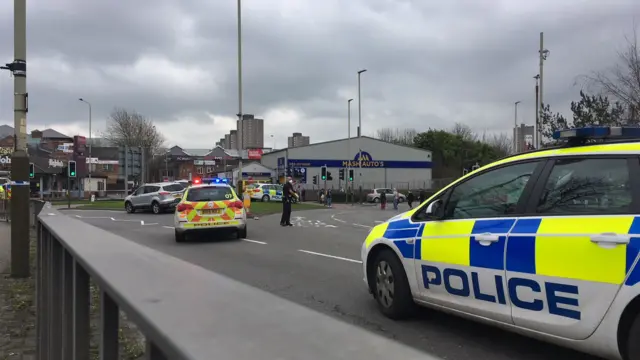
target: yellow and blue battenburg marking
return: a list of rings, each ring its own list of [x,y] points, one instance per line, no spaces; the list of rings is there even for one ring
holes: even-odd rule
[[[633,286],[640,283],[640,265],[633,267],[640,252],[640,217],[629,216],[609,217],[576,217],[523,218],[519,219],[511,218],[483,220],[460,220],[445,222],[413,223],[404,217],[375,227],[366,239],[368,245],[378,238],[385,238],[392,241],[404,258],[474,267],[484,269],[500,270],[562,278]],[[602,234],[602,229],[619,234],[631,235],[630,244],[605,249],[591,242],[588,236],[570,236],[574,234]],[[498,241],[485,247],[475,240],[475,235],[489,233],[500,236]],[[416,243],[408,243],[409,239]]]

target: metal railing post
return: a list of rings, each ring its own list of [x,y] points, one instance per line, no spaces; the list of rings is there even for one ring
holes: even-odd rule
[[[50,317],[51,321],[50,326],[51,331],[50,336],[51,341],[50,346],[50,358],[53,360],[63,360],[62,355],[62,301],[63,279],[62,275],[63,269],[63,250],[62,246],[56,238],[51,238],[51,260],[50,286],[51,292],[49,293],[50,299]]]
[[[62,260],[62,286],[60,290],[62,294],[62,359],[73,359],[73,319],[74,291],[73,284],[74,280],[73,267],[74,263],[72,255],[67,251],[63,249]]]
[[[118,306],[111,297],[100,288],[100,309],[101,313],[100,324],[101,339],[100,350],[100,360],[118,360],[119,346],[118,338],[119,318],[119,313]]]
[[[73,290],[73,353],[73,360],[89,359],[90,353],[90,279],[89,275],[77,261],[74,261],[73,266],[74,275]]]

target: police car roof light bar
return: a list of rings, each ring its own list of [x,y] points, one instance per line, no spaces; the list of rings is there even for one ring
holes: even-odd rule
[[[553,138],[557,140],[582,140],[584,141],[592,139],[603,139],[607,138],[616,139],[626,139],[633,138],[640,139],[640,127],[584,127],[580,128],[558,130],[553,133]]]

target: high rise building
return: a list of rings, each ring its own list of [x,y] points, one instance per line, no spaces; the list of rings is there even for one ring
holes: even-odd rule
[[[244,114],[242,120],[237,120],[237,139],[236,148],[240,150],[240,146],[244,149],[262,149],[264,146],[264,119],[255,118],[253,114]]]
[[[238,131],[236,130],[230,130],[229,137],[229,139],[227,143],[228,147],[228,149],[238,149],[239,147],[238,139],[239,141],[238,135]]]
[[[303,146],[306,146],[310,144],[310,137],[308,136],[304,136],[300,133],[297,132],[292,134],[293,135],[288,137],[288,147],[291,148]]]
[[[535,130],[535,126],[531,125],[520,124],[520,126],[513,129],[513,138],[516,139],[515,150],[516,153],[520,153],[529,150],[533,146],[534,146],[533,142]]]

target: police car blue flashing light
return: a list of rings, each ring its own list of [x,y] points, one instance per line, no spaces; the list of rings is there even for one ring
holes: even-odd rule
[[[226,184],[228,183],[228,179],[224,178],[213,178],[208,182],[211,184]]]
[[[581,128],[558,130],[553,133],[553,139],[560,140],[583,139],[583,140],[609,138],[640,138],[640,127],[585,127]]]

